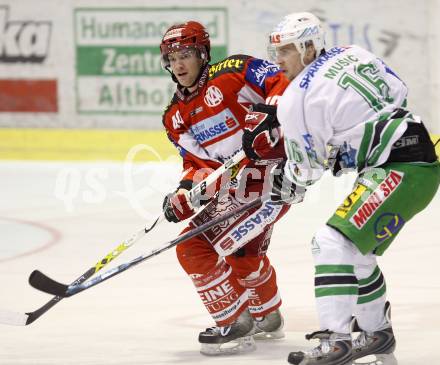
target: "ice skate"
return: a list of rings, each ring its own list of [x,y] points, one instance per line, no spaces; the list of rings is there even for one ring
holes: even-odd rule
[[[246,310],[240,315],[236,321],[229,325],[222,327],[217,326],[209,328],[199,334],[199,341],[201,344],[201,353],[209,356],[233,354],[254,351],[256,348],[255,342],[251,334],[254,330],[254,325],[253,320],[248,310]]]
[[[280,339],[286,337],[283,330],[284,324],[284,320],[279,309],[277,309],[263,317],[254,318],[254,331],[253,338],[256,340],[265,340]]]
[[[396,347],[396,343],[393,331],[391,325],[390,303],[388,301],[385,306],[385,314],[387,321],[387,327],[373,332],[362,331],[355,323],[354,330],[361,331],[357,338],[352,341],[352,349],[354,364],[373,365],[397,365],[397,361],[393,353]]]
[[[353,350],[352,348],[354,364],[373,365],[397,365],[397,361],[393,354],[396,344],[392,328],[388,328],[370,333],[363,331],[353,342]]]
[[[315,348],[305,352],[291,352],[288,357],[288,363],[296,365],[352,365],[352,345],[350,335],[335,333],[327,330],[325,331],[318,331],[306,336],[306,339],[320,339],[320,345]]]

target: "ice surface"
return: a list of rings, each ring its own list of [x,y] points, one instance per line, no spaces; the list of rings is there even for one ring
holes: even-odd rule
[[[213,324],[171,250],[88,291],[64,300],[34,323],[26,327],[0,326],[0,365],[61,365],[234,364],[285,364],[288,352],[309,346],[303,335],[317,329],[313,292],[313,265],[309,247],[314,232],[329,216],[350,190],[353,176],[337,179],[328,176],[311,189],[304,204],[296,206],[276,225],[269,252],[271,260],[277,271],[283,302],[282,310],[285,315],[287,338],[269,343],[257,343],[258,350],[248,355],[225,358],[207,358],[198,353],[197,332]],[[52,298],[29,287],[27,279],[32,270],[37,268],[60,281],[69,283],[160,212],[163,195],[174,187],[180,172],[180,166],[172,163],[136,165],[127,169],[120,163],[51,163],[1,162],[0,168],[0,309],[26,312],[35,310]],[[436,267],[440,254],[439,223],[440,201],[438,195],[430,206],[406,226],[383,258],[379,262],[387,280],[388,294],[393,306],[393,323],[398,342],[396,353],[400,365],[440,364],[440,357],[435,347],[440,337],[440,279]],[[116,260],[113,265],[124,262],[175,236],[182,226],[164,223]],[[53,245],[45,245],[52,238]]]

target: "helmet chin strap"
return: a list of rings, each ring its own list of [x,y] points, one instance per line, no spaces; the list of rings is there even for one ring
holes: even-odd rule
[[[307,48],[308,47],[304,44],[306,43],[293,43],[297,49],[297,50],[299,49],[300,56],[300,60],[303,67],[305,67],[307,66],[304,61],[304,57],[306,56]]]
[[[301,63],[303,67],[306,67],[306,65],[304,61],[305,54],[303,53],[302,52],[300,59]]]
[[[305,45],[304,44],[303,50],[304,51],[300,52],[301,56],[300,59],[301,63],[304,67],[308,66],[308,64],[306,65],[304,61],[304,57],[306,56],[307,48],[309,46]],[[315,59],[320,55],[317,55],[316,49],[315,51],[313,60],[317,60]],[[296,47],[296,44],[295,45]]]

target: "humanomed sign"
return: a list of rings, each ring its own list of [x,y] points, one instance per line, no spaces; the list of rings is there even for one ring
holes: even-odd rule
[[[174,93],[175,86],[168,73],[161,68],[159,46],[163,34],[171,25],[189,20],[197,20],[206,26],[210,34],[213,62],[226,57],[228,36],[227,15],[226,8],[205,8],[80,8],[75,10],[76,76],[76,85],[77,111],[82,114],[95,113],[125,113],[161,114]]]

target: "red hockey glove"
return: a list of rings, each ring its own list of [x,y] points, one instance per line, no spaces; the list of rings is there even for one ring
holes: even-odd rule
[[[192,216],[195,212],[194,208],[189,200],[189,194],[185,194],[183,189],[181,189],[177,192],[172,194],[168,194],[165,198],[163,204],[163,210],[165,218],[170,222],[177,223],[188,218]]]
[[[280,139],[280,134],[279,123],[276,116],[276,106],[263,104],[259,103],[252,106],[252,110],[246,115],[244,132],[242,137],[243,149],[247,157],[252,160],[260,160],[273,149]]]

